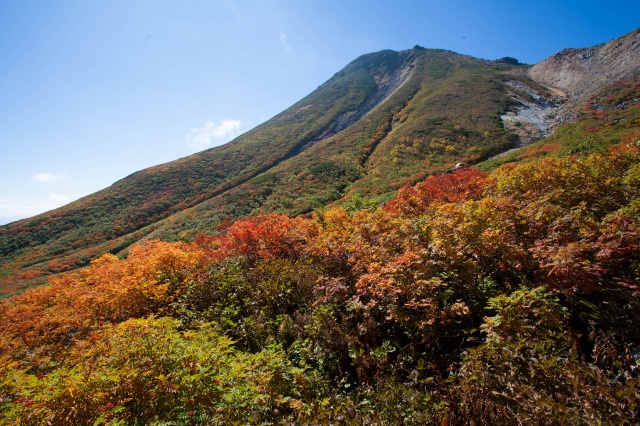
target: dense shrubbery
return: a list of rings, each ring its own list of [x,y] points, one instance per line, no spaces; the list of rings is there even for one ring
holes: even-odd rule
[[[124,261],[109,254],[93,262],[89,268],[62,276],[49,284],[0,303],[0,417],[7,424],[279,424],[626,424],[638,422],[640,387],[635,369],[640,333],[635,323],[640,303],[638,288],[640,273],[640,140],[632,134],[615,147],[577,156],[540,160],[524,165],[508,165],[488,174],[467,167],[402,189],[394,200],[379,209],[357,198],[337,208],[316,212],[313,218],[291,218],[273,213],[222,224],[217,235],[200,236],[194,244],[150,242],[133,248]]]
[[[222,219],[275,211],[293,216],[305,214],[338,200],[355,195],[383,195],[421,180],[429,174],[441,172],[461,161],[471,164],[512,147],[514,135],[505,130],[496,116],[511,100],[504,81],[507,66],[479,60],[445,51],[417,49],[403,52],[384,51],[360,57],[308,96],[272,119],[227,144],[181,159],[134,173],[108,188],[48,213],[0,227],[0,298],[45,281],[48,276],[85,267],[92,260],[106,253],[118,253],[140,239],[189,240],[202,231],[212,232]],[[387,91],[378,91],[380,84],[393,83],[403,66],[411,70],[411,77],[389,97],[368,113]]]

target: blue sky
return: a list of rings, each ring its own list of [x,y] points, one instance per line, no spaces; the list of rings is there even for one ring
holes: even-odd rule
[[[228,141],[269,118],[301,99],[359,55],[384,49],[404,50],[417,45],[446,49],[487,59],[511,56],[532,64],[566,47],[585,47],[607,41],[640,27],[640,1],[600,1],[452,0],[448,1],[248,0],[175,0],[171,1],[121,0],[0,0],[0,224],[52,209],[103,188],[139,169],[170,161]]]

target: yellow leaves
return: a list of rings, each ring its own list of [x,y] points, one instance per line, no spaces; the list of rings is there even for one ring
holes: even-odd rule
[[[116,322],[157,312],[173,300],[190,275],[206,264],[206,255],[194,245],[153,241],[132,248],[129,257],[123,260],[109,254],[94,260],[89,267],[76,273],[64,275],[51,281],[51,285],[30,290],[2,305],[4,321],[0,325],[0,334],[11,337],[17,346],[32,345],[55,345],[71,336],[75,339],[82,339],[97,325],[106,322]]]
[[[323,213],[323,224],[324,222],[328,228],[333,226],[343,228],[350,222],[349,214],[343,209],[337,208],[335,209],[329,209]]]
[[[545,160],[530,166],[505,166],[488,179],[485,173],[469,170],[431,178],[415,187],[403,187],[395,201],[383,209],[331,209],[316,213],[314,221],[267,214],[228,225],[229,240],[210,238],[209,251],[253,256],[257,262],[230,262],[228,257],[208,258],[204,250],[191,245],[150,242],[133,248],[126,260],[108,255],[94,261],[88,269],[51,280],[52,284],[0,303],[0,352],[17,352],[65,357],[86,380],[99,380],[141,397],[162,395],[173,408],[180,397],[195,402],[193,388],[210,400],[245,403],[247,394],[255,395],[254,403],[272,398],[273,386],[284,386],[286,365],[275,351],[267,357],[234,351],[231,341],[216,335],[214,326],[196,327],[201,317],[224,325],[226,333],[255,350],[271,343],[300,339],[291,348],[332,358],[350,344],[362,351],[354,365],[360,377],[384,372],[386,358],[371,355],[384,339],[394,339],[394,349],[415,351],[411,357],[397,357],[410,369],[412,356],[438,358],[455,335],[478,338],[477,321],[490,309],[500,308],[503,313],[485,321],[485,332],[502,328],[505,333],[489,335],[489,341],[509,337],[518,318],[534,309],[535,294],[514,294],[507,303],[487,305],[487,301],[519,282],[582,286],[589,280],[633,287],[638,268],[628,260],[637,256],[640,203],[624,201],[634,195],[637,169],[614,168],[608,157],[595,157],[576,165],[566,160]],[[79,401],[83,386],[66,379],[57,392]],[[165,319],[127,320],[134,317],[177,313],[184,322]],[[273,397],[280,409],[296,406],[295,399]],[[84,394],[105,399],[110,394],[105,389]],[[458,349],[447,348],[447,366]],[[537,328],[525,323],[519,332],[531,332]],[[524,342],[514,341],[516,355]],[[506,309],[514,302],[523,309]],[[180,304],[171,304],[181,294]]]
[[[91,261],[91,265],[95,267],[99,267],[106,264],[117,262],[120,260],[118,257],[112,254],[105,254],[100,257]]]

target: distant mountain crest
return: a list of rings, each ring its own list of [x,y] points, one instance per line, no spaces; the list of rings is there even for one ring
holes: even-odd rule
[[[529,68],[510,57],[491,62],[445,50],[416,47],[399,52],[388,50],[362,55],[293,106],[227,144],[134,173],[104,189],[58,209],[0,227],[0,295],[45,282],[47,276],[81,268],[104,253],[121,253],[144,239],[191,240],[200,232],[212,233],[224,220],[264,212],[276,212],[296,216],[354,197],[377,197],[379,202],[390,199],[396,190],[463,163],[471,165],[549,136],[562,121],[566,121],[584,98],[619,79],[634,79],[640,75],[640,29],[627,35],[592,48],[564,50]]]
[[[571,48],[563,50],[538,63],[531,68],[529,74],[535,81],[564,91],[568,97],[568,104],[573,107],[577,105],[586,97],[619,80],[633,80],[640,77],[640,28],[630,33],[605,43],[596,46],[585,48]]]

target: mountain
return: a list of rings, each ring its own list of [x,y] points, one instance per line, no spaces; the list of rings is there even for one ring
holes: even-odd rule
[[[49,283],[0,299],[0,424],[372,424],[443,425],[638,424],[640,420],[640,330],[636,324],[640,305],[640,80],[630,66],[620,79],[595,91],[546,85],[532,78],[532,68],[509,58],[487,62],[450,52],[417,48],[402,52],[385,51],[360,57],[311,95],[262,126],[226,146],[140,172],[70,206],[2,229],[5,241],[33,244],[8,251],[4,266],[7,292],[48,277]],[[36,233],[38,224],[55,229],[54,212],[67,229],[52,237]],[[86,242],[81,233],[111,231],[116,221],[122,234]],[[111,250],[81,269],[46,277],[57,269],[76,268],[99,252]],[[576,76],[598,80],[583,68]],[[595,64],[607,50],[594,49]],[[139,224],[125,221],[136,212]],[[473,168],[452,163],[465,159]],[[554,55],[540,66],[558,62]],[[100,216],[101,204],[112,208]]]
[[[614,81],[625,80],[633,80],[640,77],[640,69],[638,59],[640,55],[640,28],[621,37],[599,45],[587,48],[572,48],[563,50],[533,66],[529,71],[529,75],[536,81],[545,85],[551,86],[564,92],[568,99],[568,105],[572,107],[578,107],[585,98],[599,91]]]
[[[375,203],[388,201],[398,188],[423,180],[426,176],[443,172],[458,163],[475,164],[551,135],[580,102],[614,80],[637,78],[639,65],[638,30],[614,41],[588,49],[572,49],[557,54],[532,67],[505,60],[487,61],[443,50],[416,47],[400,52],[388,50],[360,56],[305,98],[268,121],[223,146],[134,173],[103,190],[55,210],[0,227],[0,266],[1,292],[8,294],[44,282],[46,277],[88,265],[90,261],[105,253],[121,253],[137,242],[150,239],[191,240],[199,233],[211,233],[226,219],[262,212],[276,212],[299,216],[335,202],[362,197],[375,197]]]

